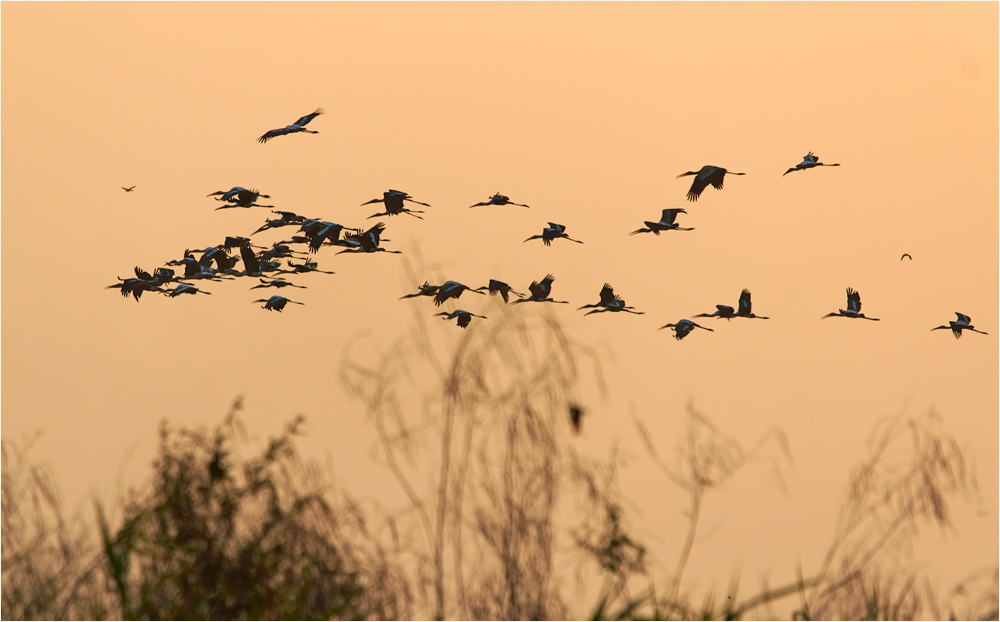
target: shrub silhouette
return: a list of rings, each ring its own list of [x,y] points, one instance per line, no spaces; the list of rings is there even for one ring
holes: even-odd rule
[[[349,543],[363,533],[363,524],[348,512],[334,510],[324,498],[317,472],[302,467],[292,442],[303,420],[294,419],[280,436],[271,440],[260,455],[241,460],[238,450],[242,429],[233,411],[213,433],[161,426],[159,452],[153,464],[154,477],[147,492],[135,492],[125,505],[120,527],[112,533],[101,507],[97,507],[107,573],[113,582],[121,617],[145,619],[267,619],[392,618],[406,615],[406,588],[397,582],[385,559]]]

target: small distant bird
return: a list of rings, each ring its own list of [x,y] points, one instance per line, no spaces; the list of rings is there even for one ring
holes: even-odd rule
[[[482,319],[489,319],[484,316],[479,316],[464,310],[458,310],[451,312],[441,312],[434,315],[437,316],[447,316],[442,319],[447,320],[457,319],[457,325],[464,329],[469,325],[473,317],[478,317]]]
[[[470,291],[485,296],[484,292],[472,289],[465,285],[454,281],[448,281],[439,287],[436,293],[434,302],[437,307],[450,298],[459,298],[464,291]]]
[[[610,284],[605,283],[600,293],[600,300],[598,303],[581,306],[578,310],[589,308],[595,309],[585,314],[585,316],[595,313],[608,312],[619,312],[623,311],[636,314],[643,314],[644,312],[635,311],[634,307],[626,306],[624,300],[619,296],[614,293],[613,288]]]
[[[488,201],[475,204],[469,207],[470,209],[478,206],[497,205],[514,205],[529,208],[529,205],[521,204],[510,201],[509,197],[503,195],[498,192],[490,197]]]
[[[674,338],[680,341],[696,328],[701,328],[713,332],[713,329],[701,326],[688,319],[683,319],[674,324],[668,324],[661,327],[660,330],[664,328],[671,328],[675,333]]]
[[[134,185],[130,187],[122,187],[122,189],[126,192],[132,192],[135,188],[136,186]]]
[[[211,293],[197,288],[191,285],[185,284],[179,284],[174,290],[162,290],[162,293],[172,298],[184,294],[190,294],[194,295],[199,293],[212,295]]]
[[[901,257],[901,261],[905,258],[909,258],[912,262],[912,257],[910,254],[906,253],[904,253]]]
[[[258,303],[262,302],[266,304],[262,308],[270,311],[275,310],[281,312],[285,306],[289,303],[304,305],[304,303],[293,301],[279,295],[275,295],[267,299],[261,299],[253,301],[252,303]]]
[[[416,216],[425,212],[417,210],[412,210],[404,206],[404,201],[408,201],[414,203],[424,206],[431,206],[428,204],[416,201],[406,192],[391,189],[383,193],[383,199],[373,199],[361,205],[382,202],[386,205],[386,211],[381,213],[374,214],[368,217],[369,219],[381,216],[391,216],[405,213],[422,220],[422,216]]]
[[[847,288],[848,307],[846,311],[840,308],[837,313],[830,313],[822,317],[821,320],[830,317],[844,317],[865,319],[875,321],[881,321],[877,318],[873,318],[867,317],[860,312],[861,306],[860,294],[851,288]]]
[[[950,321],[949,325],[939,326],[930,330],[951,329],[955,338],[957,339],[961,337],[963,329],[986,335],[989,333],[977,330],[971,325],[971,319],[969,316],[956,312],[959,321]]]
[[[818,161],[818,156],[816,156],[810,151],[804,158],[803,162],[788,170],[782,175],[784,176],[791,172],[809,169],[818,166],[841,166],[838,164],[825,164]]]
[[[691,171],[678,175],[678,178],[686,176],[696,176],[687,195],[687,199],[692,202],[697,201],[701,193],[708,185],[712,185],[716,189],[723,189],[724,178],[727,173],[734,175],[745,175],[745,173],[740,173],[728,171],[724,168],[710,165],[705,165],[698,171]]]
[[[400,297],[400,299],[410,298],[424,296],[436,296],[437,293],[440,286],[431,285],[426,280],[423,285],[419,287],[419,291],[417,293],[409,294]]]
[[[523,242],[526,242],[535,239],[541,239],[546,246],[550,246],[553,240],[559,238],[563,238],[576,243],[583,243],[582,241],[576,240],[569,237],[565,232],[566,227],[557,223],[549,222],[549,227],[543,229],[542,234],[530,237]]]
[[[556,301],[549,297],[551,293],[552,285],[554,278],[550,273],[540,282],[532,282],[529,288],[530,296],[510,303],[512,305],[527,302],[549,302],[563,304],[568,304],[568,301]]]
[[[525,296],[515,291],[506,283],[494,279],[490,279],[489,284],[478,288],[474,291],[480,291],[487,290],[490,295],[501,295],[505,303],[509,303],[509,294],[512,293],[521,298]]]
[[[743,289],[740,297],[737,315],[739,317],[763,319],[769,319],[768,317],[758,316],[752,313],[751,293],[748,289]]]
[[[257,139],[259,143],[265,143],[270,139],[279,136],[298,132],[313,133],[320,133],[317,131],[305,129],[305,126],[316,117],[324,113],[323,108],[319,108],[314,112],[300,118],[294,123],[283,128],[271,130],[267,132]]]
[[[651,232],[658,236],[661,231],[675,230],[688,231],[695,230],[692,228],[682,228],[675,224],[675,220],[678,214],[683,213],[688,213],[683,209],[663,209],[660,222],[644,221],[646,227],[633,231],[629,235],[635,235],[640,233]]]

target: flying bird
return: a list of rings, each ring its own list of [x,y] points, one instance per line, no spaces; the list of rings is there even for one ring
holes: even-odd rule
[[[489,319],[484,316],[480,316],[460,309],[452,312],[441,312],[434,315],[437,316],[447,316],[442,319],[447,320],[457,319],[457,325],[464,329],[469,325],[473,317],[478,317],[482,319]]]
[[[956,312],[958,320],[949,322],[949,325],[945,325],[934,328],[930,331],[942,329],[951,329],[955,338],[957,339],[961,337],[963,330],[967,330],[985,335],[989,334],[985,332],[977,330],[971,325],[971,319],[969,316]]]
[[[440,286],[431,285],[426,280],[425,283],[419,287],[419,289],[417,293],[408,294],[400,297],[399,299],[411,298],[425,296],[436,296],[437,293]]]
[[[380,247],[380,237],[385,228],[384,223],[380,222],[367,231],[357,236],[351,236],[343,241],[351,247],[337,253],[337,254],[348,253],[364,253],[385,252],[397,254],[401,254],[401,251],[389,250]]]
[[[199,293],[212,295],[211,293],[197,288],[191,285],[182,283],[172,290],[160,290],[166,295],[172,298],[184,294],[190,294],[194,295]]]
[[[724,168],[710,165],[705,165],[698,171],[691,171],[678,175],[678,178],[686,176],[696,176],[687,195],[687,199],[692,202],[697,201],[700,195],[705,188],[710,185],[719,190],[723,189],[724,178],[727,173],[734,175],[745,175],[745,173],[740,173],[728,171]]]
[[[266,304],[262,308],[270,311],[275,310],[281,312],[285,306],[289,303],[304,305],[304,303],[293,301],[279,295],[275,295],[267,299],[261,299],[253,301],[252,303],[258,303],[262,302]]]
[[[273,279],[269,281],[262,278],[259,278],[261,284],[252,287],[249,289],[267,288],[271,287],[280,288],[288,287],[305,288],[307,287],[296,285],[283,279]]]
[[[818,156],[815,156],[811,151],[804,157],[803,162],[787,170],[783,175],[784,176],[791,172],[809,169],[818,166],[841,166],[838,164],[825,164],[818,161]]]
[[[509,294],[512,293],[521,298],[525,296],[515,291],[506,283],[490,278],[489,285],[477,288],[473,291],[478,291],[487,290],[490,295],[501,295],[505,303],[509,303]]]
[[[582,241],[576,240],[569,237],[565,232],[566,227],[557,223],[549,222],[549,227],[543,229],[542,234],[530,237],[523,242],[526,242],[535,239],[541,239],[546,246],[550,246],[553,240],[559,238],[563,238],[576,243],[583,243]]]
[[[598,303],[581,306],[578,310],[589,308],[595,309],[585,314],[585,316],[593,313],[610,312],[619,312],[623,311],[636,314],[643,314],[644,312],[635,311],[634,307],[626,306],[624,300],[619,296],[614,293],[613,288],[610,284],[605,283],[600,293],[600,300]]]
[[[768,317],[758,316],[752,313],[751,293],[748,289],[743,289],[739,301],[739,308],[737,314],[738,317],[765,319],[769,319]]]
[[[660,330],[670,327],[675,333],[674,338],[680,341],[696,328],[701,328],[713,332],[715,331],[710,328],[703,327],[688,319],[681,319],[675,324],[668,324],[661,327]]]
[[[549,302],[563,304],[568,304],[568,301],[561,301],[553,300],[550,296],[554,278],[550,273],[540,282],[532,282],[529,287],[530,297],[517,300],[510,303],[512,305],[527,302]]]
[[[281,217],[277,219],[265,219],[265,224],[252,233],[252,235],[268,229],[281,227],[289,225],[302,223],[306,218],[289,211],[282,211],[272,210],[272,213],[278,214]]]
[[[641,228],[630,233],[630,236],[642,233],[651,232],[658,236],[661,231],[675,230],[688,231],[695,230],[692,228],[681,228],[675,221],[678,214],[683,213],[688,213],[683,209],[663,209],[660,222],[644,221],[646,228]]]
[[[436,293],[434,302],[436,306],[440,306],[444,302],[450,298],[459,298],[464,291],[470,291],[482,295],[486,293],[471,288],[458,282],[452,281],[448,281],[439,287]]]
[[[821,320],[830,317],[844,317],[865,319],[875,321],[880,321],[880,319],[867,317],[860,312],[861,306],[860,294],[851,288],[847,288],[848,307],[847,310],[839,309],[837,313],[830,313],[822,317]]]
[[[317,134],[317,131],[306,129],[305,126],[316,117],[324,113],[323,108],[319,108],[314,112],[300,118],[294,123],[283,128],[271,130],[267,132],[257,139],[258,142],[265,143],[270,139],[278,136],[300,132],[311,133]]]
[[[529,205],[521,204],[510,201],[509,197],[503,195],[498,192],[490,197],[488,201],[475,204],[469,207],[470,209],[478,206],[499,205],[514,205],[529,208]]]
[[[383,193],[383,199],[373,199],[361,205],[381,202],[385,204],[386,210],[385,212],[374,214],[368,217],[369,219],[381,216],[388,216],[399,215],[405,213],[422,220],[422,216],[416,216],[425,212],[417,210],[412,210],[404,206],[404,200],[421,205],[430,207],[430,205],[422,202],[416,201],[406,192],[391,189]]]
[[[122,189],[126,192],[132,192],[135,188],[136,186],[134,185],[130,187],[122,187]]]
[[[716,305],[717,311],[710,314],[704,313],[695,315],[694,317],[711,317],[724,318],[729,320],[736,316],[735,308],[725,305]]]
[[[301,264],[296,264],[289,260],[288,263],[290,270],[277,270],[276,273],[282,273],[297,274],[313,272],[327,274],[335,274],[335,272],[319,270],[317,262],[310,260],[306,260]]]
[[[910,254],[906,253],[904,253],[901,257],[901,261],[905,258],[909,258],[912,262],[912,257]]]
[[[216,200],[231,203],[215,209],[223,209],[239,207],[243,208],[256,207],[264,207],[269,208],[275,206],[255,204],[258,198],[270,198],[269,195],[262,194],[256,190],[252,190],[241,187],[234,187],[228,191],[216,191],[206,196],[210,197],[219,196]]]

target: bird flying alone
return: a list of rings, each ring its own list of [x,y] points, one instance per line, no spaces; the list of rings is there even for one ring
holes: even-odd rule
[[[865,319],[875,321],[880,321],[880,319],[867,317],[861,312],[861,305],[860,294],[851,288],[847,288],[848,307],[847,310],[839,309],[837,313],[829,313],[820,319],[831,317],[844,317]]]
[[[962,331],[967,330],[985,335],[989,334],[985,332],[977,330],[971,325],[971,319],[969,316],[956,312],[958,320],[949,322],[949,325],[945,325],[937,327],[931,329],[931,331],[942,329],[951,329],[955,338],[958,339],[962,336]]]
[[[912,262],[912,256],[908,253],[904,253],[901,257],[900,261],[901,261],[906,258],[909,258]]]
[[[724,178],[727,173],[733,175],[745,175],[745,173],[740,173],[728,171],[724,168],[710,165],[705,165],[698,171],[691,171],[678,175],[678,178],[686,176],[696,176],[687,195],[687,200],[692,202],[697,201],[700,195],[705,188],[710,185],[719,190],[723,189]]]
[[[136,186],[134,185],[130,187],[122,187],[122,189],[126,192],[132,192],[135,188]]]
[[[324,113],[323,108],[319,108],[315,111],[300,118],[294,123],[283,128],[271,130],[265,133],[257,139],[258,142],[265,143],[270,139],[275,137],[293,133],[301,132],[318,134],[319,131],[309,130],[304,127],[316,117]]]
[[[832,164],[826,164],[818,161],[818,156],[815,156],[811,151],[804,157],[803,162],[787,170],[782,176],[789,174],[787,173],[813,168],[819,166],[839,166],[841,165],[836,163]]]
[[[475,204],[469,207],[470,209],[478,206],[499,205],[514,205],[529,208],[529,205],[521,204],[510,201],[509,197],[503,195],[498,192],[490,197],[488,201]]]

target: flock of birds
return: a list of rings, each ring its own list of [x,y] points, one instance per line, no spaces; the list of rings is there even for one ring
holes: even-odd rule
[[[400,253],[381,247],[385,225],[382,221],[367,229],[346,227],[336,223],[303,216],[257,203],[261,199],[270,199],[269,195],[240,186],[207,194],[223,204],[216,210],[238,208],[271,208],[278,218],[268,218],[252,235],[268,230],[292,226],[299,227],[291,237],[266,247],[254,245],[249,237],[229,236],[220,244],[202,249],[186,249],[182,258],[169,261],[151,274],[136,266],[134,275],[107,287],[119,289],[122,296],[139,300],[144,292],[156,292],[172,298],[185,294],[211,294],[190,283],[252,277],[260,282],[249,289],[306,288],[278,276],[314,273],[335,274],[319,269],[317,262],[307,258],[325,246],[343,247],[338,253]],[[465,291],[483,295],[501,296],[505,303],[513,305],[529,302],[569,303],[551,298],[554,277],[550,274],[528,286],[529,295],[516,292],[506,283],[492,278],[485,286],[471,288],[454,280],[435,286],[426,281],[417,291],[400,298],[432,297],[435,305],[440,306],[451,298],[457,301]],[[386,209],[367,218],[407,215],[420,219],[423,211],[412,209],[406,203],[431,207],[402,191],[391,189],[362,205],[381,203]],[[721,190],[726,175],[746,175],[707,164],[697,171],[688,171],[676,177],[694,176],[694,180],[687,194],[688,201],[695,202],[708,186]],[[592,309],[585,314],[622,312],[644,314],[626,303],[610,284],[604,283],[597,303],[580,306],[578,310]],[[770,319],[752,313],[751,292],[743,288],[737,307],[716,304],[716,312],[692,316],[730,320],[735,318]],[[663,209],[659,222],[645,221],[644,226],[628,235],[694,230],[682,227],[676,222],[678,215],[688,213],[683,208]],[[277,137],[295,133],[320,133],[305,126],[325,112],[320,108],[285,127],[268,131],[257,139],[262,144]],[[820,318],[839,317],[880,321],[861,313],[860,293],[848,287],[846,308]],[[539,239],[548,247],[558,238],[583,244],[567,235],[565,225],[549,222],[540,234],[529,237],[524,242]],[[487,318],[462,309],[434,314],[465,329],[476,318]],[[964,330],[985,334],[972,326],[970,316],[955,312],[959,319],[930,330],[950,329],[958,339]],[[675,339],[681,340],[697,328],[714,331],[687,318],[660,327],[673,329]],[[262,309],[281,312],[288,304],[305,304],[276,294],[251,302],[264,303]],[[788,169],[783,175],[822,166],[841,166],[819,162],[819,157],[809,152],[800,164]],[[529,208],[498,192],[471,207],[514,205]],[[123,187],[124,192],[134,192],[135,186]]]

